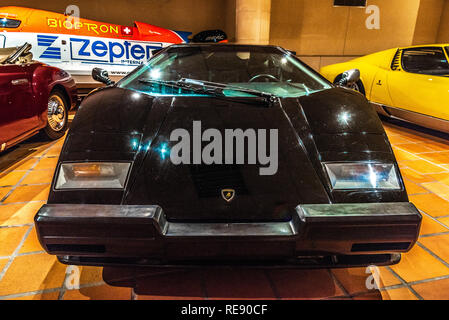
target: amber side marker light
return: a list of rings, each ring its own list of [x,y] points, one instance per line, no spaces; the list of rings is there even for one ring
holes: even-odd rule
[[[112,177],[115,175],[114,168],[111,164],[102,164],[104,165],[96,164],[91,164],[87,163],[89,164],[76,164],[72,166],[72,170],[74,177],[79,178],[100,177],[98,176],[109,177],[107,176]]]
[[[99,162],[90,162],[86,163],[61,163],[55,187],[56,190],[61,189],[123,189],[125,186],[127,178],[131,165],[129,162],[125,163]]]

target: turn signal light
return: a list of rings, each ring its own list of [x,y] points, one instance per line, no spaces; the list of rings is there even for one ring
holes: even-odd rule
[[[89,177],[96,177],[101,176],[105,177],[109,176],[111,177],[115,175],[114,168],[111,164],[102,164],[104,165],[96,164],[92,164],[88,163],[86,164],[77,164],[72,166],[72,170],[74,177],[78,178]]]
[[[55,185],[55,189],[124,189],[132,163],[126,162],[86,162],[84,163],[62,163],[60,166],[57,180]]]

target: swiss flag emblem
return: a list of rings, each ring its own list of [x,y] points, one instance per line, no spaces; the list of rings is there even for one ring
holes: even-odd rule
[[[121,31],[122,35],[131,36],[133,35],[133,28],[131,27],[125,26],[121,26]]]

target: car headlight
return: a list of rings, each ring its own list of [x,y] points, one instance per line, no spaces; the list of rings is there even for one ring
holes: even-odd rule
[[[394,164],[377,163],[362,162],[358,163],[324,163],[331,185],[332,189],[336,190],[355,189],[381,189],[396,190],[401,188],[396,170]]]
[[[61,164],[55,186],[55,189],[124,189],[126,181],[131,164],[127,163],[95,162],[87,162],[85,163],[65,163]]]

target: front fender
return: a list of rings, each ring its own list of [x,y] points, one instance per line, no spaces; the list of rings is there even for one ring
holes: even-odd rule
[[[352,69],[359,69],[361,74],[360,79],[363,84],[365,91],[365,95],[369,101],[370,99],[375,76],[379,69],[378,67],[370,64],[361,62],[357,62],[352,60],[348,62],[326,66],[320,69],[321,74],[327,79],[333,83],[337,77],[346,71]]]
[[[33,94],[36,105],[38,105],[38,115],[41,122],[45,123],[46,120],[47,106],[49,96],[53,89],[57,87],[63,88],[67,96],[70,109],[76,105],[77,101],[77,94],[76,85],[70,74],[58,68],[52,67],[42,64],[41,64],[34,70],[33,77]]]
[[[345,63],[334,64],[322,67],[319,72],[329,81],[333,83],[337,76],[341,74],[345,71],[351,69],[349,62],[345,62]]]

